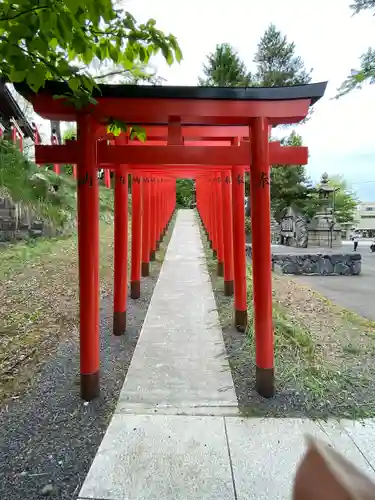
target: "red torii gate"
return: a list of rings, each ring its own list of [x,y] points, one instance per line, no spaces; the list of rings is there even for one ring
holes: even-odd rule
[[[79,111],[61,100],[53,100],[53,94],[63,95],[68,90],[64,83],[50,82],[37,96],[20,84],[16,87],[33,102],[35,111],[45,118],[78,122],[78,140],[62,146],[36,146],[36,162],[41,163],[77,163],[80,308],[81,396],[88,401],[99,394],[99,290],[98,265],[98,184],[96,172],[97,167],[115,170],[115,247],[114,334],[125,332],[126,316],[127,252],[127,174],[139,175],[139,183],[135,182],[133,196],[135,239],[133,253],[143,265],[132,265],[132,296],[139,296],[139,267],[144,275],[174,210],[175,185],[170,178],[190,176],[196,178],[198,211],[219,259],[218,272],[223,273],[226,282],[225,293],[230,294],[234,285],[236,327],[243,330],[247,324],[245,236],[244,225],[244,171],[250,167],[253,252],[254,320],[256,343],[256,386],[259,393],[267,398],[274,394],[274,369],[272,313],[269,164],[307,164],[307,148],[286,148],[275,142],[269,143],[269,127],[287,123],[295,123],[306,117],[309,107],[325,94],[326,83],[280,88],[245,88],[169,87],[102,85],[96,95],[97,105]],[[115,139],[115,146],[97,140],[103,133],[103,127],[112,117],[130,124],[145,126],[149,143],[145,145],[129,141],[122,135]],[[142,226],[141,176],[143,180],[144,222]],[[231,274],[231,261],[233,265],[233,278]],[[145,240],[141,245],[142,232]]]

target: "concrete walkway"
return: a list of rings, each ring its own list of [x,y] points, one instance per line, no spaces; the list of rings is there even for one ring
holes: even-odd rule
[[[119,400],[117,408],[80,493],[80,499],[113,500],[214,500],[289,499],[296,465],[304,450],[304,434],[309,433],[328,441],[362,469],[375,477],[373,470],[375,466],[375,424],[323,423],[297,419],[243,419],[238,414],[237,401],[229,367],[224,355],[224,346],[213,294],[204,258],[204,253],[194,212],[190,210],[182,210],[178,213],[176,225],[132,361]]]

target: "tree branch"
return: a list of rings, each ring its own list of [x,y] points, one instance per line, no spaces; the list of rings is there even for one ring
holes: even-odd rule
[[[44,10],[49,9],[51,8],[50,4],[49,6],[37,6],[25,11],[20,12],[10,17],[0,17],[0,22],[8,21],[13,20],[26,14],[30,14],[31,13],[40,10]]]
[[[112,76],[114,76],[126,73],[130,73],[130,70],[122,69],[124,70],[119,70],[113,71],[109,73],[101,75],[96,76],[93,78],[98,79],[103,79]]]

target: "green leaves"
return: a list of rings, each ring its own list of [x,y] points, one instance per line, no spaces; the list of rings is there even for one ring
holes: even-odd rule
[[[21,82],[25,79],[26,75],[26,71],[16,69],[15,67],[11,68],[10,75],[11,80],[16,83]]]
[[[117,49],[114,45],[110,44],[109,43],[108,49],[109,57],[111,58],[113,62],[117,63],[119,60],[119,53]]]
[[[26,77],[26,81],[29,86],[34,92],[38,92],[39,90],[44,84],[45,83],[46,69],[42,64],[39,64],[35,65],[32,71],[28,71]]]
[[[137,138],[140,142],[144,143],[146,140],[146,132],[144,128],[139,126],[135,126],[135,125],[130,128],[130,138],[132,139]]]
[[[86,67],[96,58],[102,62],[113,63],[121,66],[130,73],[137,71],[142,63],[147,64],[151,56],[161,50],[168,64],[172,64],[174,60],[181,61],[183,55],[174,35],[166,35],[156,28],[156,22],[152,19],[145,23],[139,25],[131,14],[120,9],[115,10],[113,0],[69,0],[59,1],[41,0],[36,4],[35,0],[19,0],[16,4],[8,0],[2,0],[0,7],[0,71],[4,77],[13,82],[26,81],[34,91],[38,91],[44,84],[46,80],[58,80],[67,82],[71,93],[71,101],[83,105],[95,101],[90,97],[95,84],[95,78],[87,73]]]
[[[130,140],[137,138],[141,142],[145,142],[146,138],[146,132],[144,128],[139,126],[135,126],[129,127],[125,122],[111,118],[107,125],[107,133],[112,133],[116,137],[123,133],[129,133]]]
[[[127,132],[128,128],[127,124],[119,120],[114,119],[110,119],[107,125],[107,133],[112,133],[115,137],[119,136],[122,132]]]
[[[355,70],[351,70],[350,74],[337,90],[337,94],[333,99],[337,99],[347,94],[355,89],[361,89],[365,81],[371,84],[375,84],[375,49],[369,48],[360,58],[360,68]],[[364,10],[374,10],[373,15],[375,15],[375,0],[354,0],[350,7],[355,15]]]
[[[342,96],[347,94],[356,88],[362,88],[363,83],[367,82],[370,84],[375,84],[375,49],[369,48],[366,53],[363,54],[360,59],[360,69],[356,70],[352,69],[350,74],[347,78],[338,89],[338,93],[334,99],[338,99]]]
[[[72,91],[74,94],[79,89],[81,82],[80,84],[80,79],[77,77],[73,77],[69,79],[68,82],[69,87]]]

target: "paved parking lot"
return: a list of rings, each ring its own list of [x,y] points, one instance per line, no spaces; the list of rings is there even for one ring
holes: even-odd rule
[[[367,318],[375,321],[375,253],[370,253],[369,247],[370,241],[360,241],[357,251],[362,254],[362,273],[358,276],[293,276],[293,279],[309,286],[337,304],[349,309],[358,314]],[[353,251],[353,242],[344,242],[340,251]],[[273,251],[279,251],[274,248]]]

